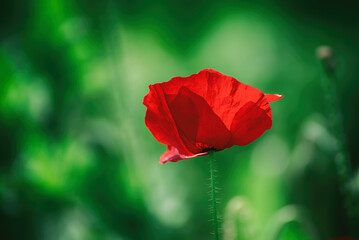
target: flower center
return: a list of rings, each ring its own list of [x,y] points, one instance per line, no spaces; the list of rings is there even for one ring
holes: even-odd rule
[[[196,143],[197,148],[201,149],[200,153],[201,152],[205,152],[214,151],[218,151],[221,150],[214,147],[212,147],[206,144],[202,143]]]

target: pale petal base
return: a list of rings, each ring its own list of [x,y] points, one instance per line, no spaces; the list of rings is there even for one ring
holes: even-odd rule
[[[204,152],[192,155],[187,156],[187,155],[180,154],[177,148],[172,146],[168,146],[167,150],[160,158],[160,159],[159,163],[163,164],[167,162],[176,162],[180,160],[192,158],[199,156],[207,155],[209,154],[208,152]]]

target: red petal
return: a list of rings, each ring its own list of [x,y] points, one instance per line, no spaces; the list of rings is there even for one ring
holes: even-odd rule
[[[163,164],[170,161],[171,162],[176,162],[180,160],[192,158],[199,156],[206,155],[208,154],[208,152],[204,152],[187,156],[179,153],[178,149],[172,146],[168,146],[167,150],[160,158],[160,163]]]
[[[270,102],[268,103],[276,101],[282,98],[283,96],[284,95],[274,94],[265,94],[266,97],[268,102]]]
[[[208,149],[212,149],[221,150],[225,148],[230,140],[230,133],[219,117],[213,112],[211,108],[205,100],[185,87],[181,87],[176,97],[168,105],[180,136],[188,149],[193,153],[198,153]]]
[[[272,118],[271,109],[266,99],[263,94],[262,97],[256,102],[247,102],[246,105],[239,109],[235,116],[231,126],[232,140],[232,144],[241,146],[249,144],[263,134],[264,131],[271,128],[272,124]]]
[[[145,123],[148,128],[156,139],[161,143],[166,145],[170,145],[176,147],[181,154],[185,154],[190,155],[192,154],[184,145],[178,133],[174,122],[171,114],[168,108],[167,101],[161,87],[158,84],[154,85],[149,85],[150,91],[145,97],[143,103],[147,108],[145,119]]]
[[[259,90],[255,88],[237,81],[235,78],[225,75],[217,71],[210,69],[203,69],[198,74],[194,74],[188,77],[176,77],[167,82],[161,84],[166,94],[177,94],[180,88],[184,86],[194,93],[204,98],[215,114],[219,116],[227,128],[230,129],[231,125],[236,113],[245,105],[249,102],[256,102],[264,94]]]

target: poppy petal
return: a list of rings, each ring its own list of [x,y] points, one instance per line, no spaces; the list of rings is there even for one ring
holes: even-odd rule
[[[272,124],[272,116],[270,107],[266,99],[263,94],[262,97],[256,102],[250,102],[246,103],[243,107],[239,109],[235,116],[231,126],[232,140],[232,144],[241,146],[246,145],[252,142],[264,133],[264,131],[271,128]]]
[[[167,150],[166,151],[160,158],[160,159],[159,163],[164,164],[167,162],[176,162],[180,160],[192,158],[199,156],[206,155],[208,154],[208,152],[204,152],[196,154],[190,155],[184,155],[179,153],[178,149],[172,146],[168,146]]]
[[[186,87],[194,93],[202,97],[208,104],[216,115],[218,115],[227,128],[230,129],[233,120],[239,109],[249,102],[256,102],[264,94],[259,90],[255,88],[237,81],[235,78],[225,75],[212,69],[204,69],[188,77],[176,77],[167,82],[163,83],[163,87],[166,94],[177,94],[181,87]]]
[[[284,95],[274,94],[265,94],[266,97],[268,102],[270,102],[268,103],[276,101],[282,98],[283,96]]]
[[[185,87],[181,87],[177,95],[168,105],[180,136],[184,143],[192,142],[193,143],[185,146],[193,153],[197,153],[211,149],[221,150],[225,148],[230,140],[231,136],[229,131],[221,120],[212,110],[206,101],[200,96],[194,93]]]
[[[185,154],[190,155],[192,154],[185,146],[180,138],[171,114],[168,108],[167,101],[162,89],[158,84],[148,86],[150,90],[148,94],[145,97],[143,103],[147,108],[145,119],[145,123],[148,128],[151,132],[154,137],[161,143],[168,145],[174,146],[181,154]]]

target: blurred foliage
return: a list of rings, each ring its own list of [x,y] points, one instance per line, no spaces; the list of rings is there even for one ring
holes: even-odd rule
[[[272,1],[262,0],[248,1],[164,1],[160,0],[92,1],[50,0],[29,1],[16,0],[1,2],[0,7],[0,239],[44,239],[48,240],[113,239],[210,239],[212,230],[208,204],[208,158],[204,157],[163,165],[158,164],[159,157],[166,147],[155,141],[144,125],[145,108],[142,104],[142,98],[148,91],[148,84],[166,81],[175,76],[187,76],[205,68],[212,68],[234,77],[267,93],[279,93],[285,96],[282,100],[273,104],[273,128],[253,143],[244,147],[234,147],[216,154],[221,201],[218,212],[222,215],[223,239],[286,239],[327,239],[342,236],[359,237],[358,229],[350,229],[346,211],[357,214],[359,209],[345,209],[334,161],[335,138],[328,127],[320,79],[321,68],[313,53],[319,45],[328,44],[336,50],[339,99],[353,172],[349,186],[355,198],[359,195],[357,138],[359,114],[356,104],[359,100],[359,73],[357,69],[359,62],[359,18],[356,2],[347,0],[333,3],[326,1]]]

